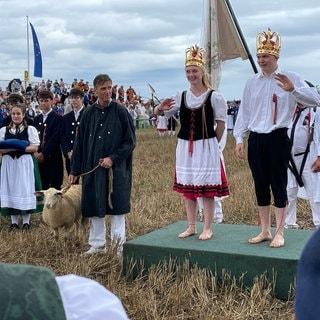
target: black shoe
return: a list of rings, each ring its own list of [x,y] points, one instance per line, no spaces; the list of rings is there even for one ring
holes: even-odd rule
[[[27,232],[30,228],[30,224],[28,223],[24,223],[22,229],[22,231]]]
[[[18,224],[14,223],[10,225],[9,230],[11,231],[19,229],[19,228]]]

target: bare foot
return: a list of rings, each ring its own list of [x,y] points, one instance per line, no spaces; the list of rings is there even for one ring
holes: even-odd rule
[[[281,247],[285,245],[285,241],[283,236],[280,234],[276,234],[273,239],[269,246],[273,248],[277,248]]]
[[[207,240],[212,238],[213,237],[213,233],[210,229],[209,231],[204,231],[200,234],[199,239],[200,240]]]
[[[251,244],[255,244],[260,243],[265,241],[269,241],[272,240],[272,235],[270,233],[266,234],[260,233],[258,236],[248,239],[248,242]]]
[[[194,226],[189,226],[187,230],[183,232],[178,235],[179,238],[186,238],[190,236],[195,235],[197,233],[196,230],[196,226],[192,225]]]

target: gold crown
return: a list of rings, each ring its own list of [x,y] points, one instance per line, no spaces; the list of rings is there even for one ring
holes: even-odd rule
[[[186,49],[186,57],[185,66],[195,65],[205,70],[205,64],[204,49],[196,45],[195,46],[191,46],[191,47]]]
[[[257,36],[257,54],[270,54],[279,58],[281,45],[280,44],[280,35],[276,32],[272,32],[268,27],[268,31],[264,31],[260,32]]]

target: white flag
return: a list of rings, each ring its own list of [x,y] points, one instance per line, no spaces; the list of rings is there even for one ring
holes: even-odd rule
[[[248,59],[248,54],[242,41],[227,4],[225,0],[206,0],[204,29],[205,44],[204,47],[207,54],[207,70],[211,77],[211,82],[213,89],[218,90],[221,76],[221,63],[224,61],[241,57],[243,60]]]

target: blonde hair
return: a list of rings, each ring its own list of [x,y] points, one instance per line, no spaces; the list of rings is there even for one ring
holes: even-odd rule
[[[202,82],[204,86],[210,89],[212,89],[211,80],[211,75],[206,71],[205,70],[202,78]]]

